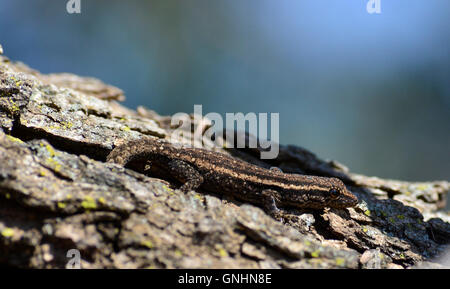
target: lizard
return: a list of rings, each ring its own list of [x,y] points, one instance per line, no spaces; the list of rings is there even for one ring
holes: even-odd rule
[[[358,201],[357,197],[348,191],[344,183],[338,178],[283,173],[279,168],[266,169],[222,153],[199,148],[183,147],[171,143],[163,139],[149,138],[144,138],[127,142],[114,148],[107,157],[107,162],[127,166],[134,163],[150,162],[149,174],[166,179],[170,178],[182,184],[179,189],[185,192],[192,190],[201,189],[220,194],[226,194],[251,204],[263,206],[269,214],[278,219],[280,215],[279,207],[287,207],[321,209],[328,207],[335,208],[354,207]]]

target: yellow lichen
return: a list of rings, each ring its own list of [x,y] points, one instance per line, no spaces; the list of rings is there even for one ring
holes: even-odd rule
[[[66,204],[63,202],[58,202],[57,204],[58,208],[62,209],[66,208]]]
[[[173,190],[167,186],[166,185],[162,185],[162,188],[167,191],[172,192]]]
[[[68,122],[64,122],[60,123],[62,124],[64,129],[68,129],[72,128],[73,124],[74,123]]]
[[[46,176],[46,171],[44,169],[40,169],[40,173],[39,171],[40,176]]]
[[[7,106],[11,113],[14,113],[19,111],[20,110],[18,104],[17,106],[16,102],[9,98],[2,98],[0,101],[2,104],[3,102],[5,106]]]
[[[428,186],[424,184],[422,185],[417,186],[417,189],[423,191],[427,189],[428,187]]]
[[[12,112],[18,112],[20,110],[18,106],[15,102],[11,100],[11,108]]]
[[[46,148],[52,158],[53,157],[57,155],[57,154],[54,150],[52,146],[48,145],[46,145]]]
[[[227,257],[229,256],[227,251],[221,246],[219,246],[221,245],[217,246],[217,250],[219,254],[219,256],[223,257]]]
[[[86,196],[82,202],[81,205],[83,208],[87,210],[92,209],[96,209],[97,207],[96,201],[90,196]]]
[[[371,214],[370,210],[366,210],[365,212],[364,210],[364,214],[367,216],[370,216]]]
[[[127,132],[131,130],[130,127],[126,126],[125,126],[121,128],[123,131],[127,131]]]
[[[23,141],[18,138],[14,137],[10,135],[6,135],[7,138],[12,141],[15,142],[23,143]]]
[[[62,166],[55,160],[51,158],[47,158],[46,161],[47,164],[52,167],[55,172],[59,172],[60,171]]]
[[[150,249],[153,248],[153,243],[149,240],[143,240],[141,243],[141,245],[146,247]]]
[[[335,261],[337,266],[343,266],[345,263],[345,259],[343,258],[336,258]]]
[[[3,237],[4,237],[8,238],[13,236],[14,234],[14,230],[11,228],[7,228],[3,229],[1,233]]]
[[[319,255],[320,251],[318,250],[316,250],[311,253],[311,257],[315,258],[319,257]]]

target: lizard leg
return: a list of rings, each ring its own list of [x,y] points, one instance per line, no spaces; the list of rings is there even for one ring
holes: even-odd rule
[[[276,197],[277,193],[275,190],[267,189],[262,191],[262,194],[264,202],[264,206],[268,214],[278,221],[282,221],[281,212],[278,208],[276,204]]]
[[[168,164],[169,169],[172,176],[177,180],[184,184],[178,189],[185,192],[197,189],[203,182],[203,177],[194,167],[187,163],[180,160],[171,160]]]

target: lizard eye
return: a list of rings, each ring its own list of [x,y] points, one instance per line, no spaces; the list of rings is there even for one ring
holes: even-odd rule
[[[336,198],[340,195],[338,190],[333,188],[334,189],[332,189],[329,191],[330,195],[334,198]]]

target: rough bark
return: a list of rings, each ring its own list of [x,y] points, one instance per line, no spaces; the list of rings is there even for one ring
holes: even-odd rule
[[[135,111],[121,106],[117,101],[124,98],[121,90],[94,79],[67,74],[43,75],[21,63],[12,63],[5,56],[0,56],[0,265],[29,268],[63,268],[67,266],[66,252],[72,248],[81,251],[81,268],[405,268],[413,266],[441,267],[434,259],[442,254],[450,241],[449,213],[442,211],[450,185],[447,181],[417,183],[383,179],[354,174],[337,162],[321,160],[312,153],[296,146],[281,146],[279,158],[264,164],[249,151],[222,151],[264,166],[278,166],[285,172],[340,177],[360,201],[358,207],[346,209],[305,210],[285,209],[285,222],[281,223],[268,216],[261,208],[219,195],[206,192],[182,193],[165,181],[141,174],[114,164],[105,163],[105,158],[115,145],[124,141],[149,136],[164,138],[171,134],[169,119],[143,107]]]

